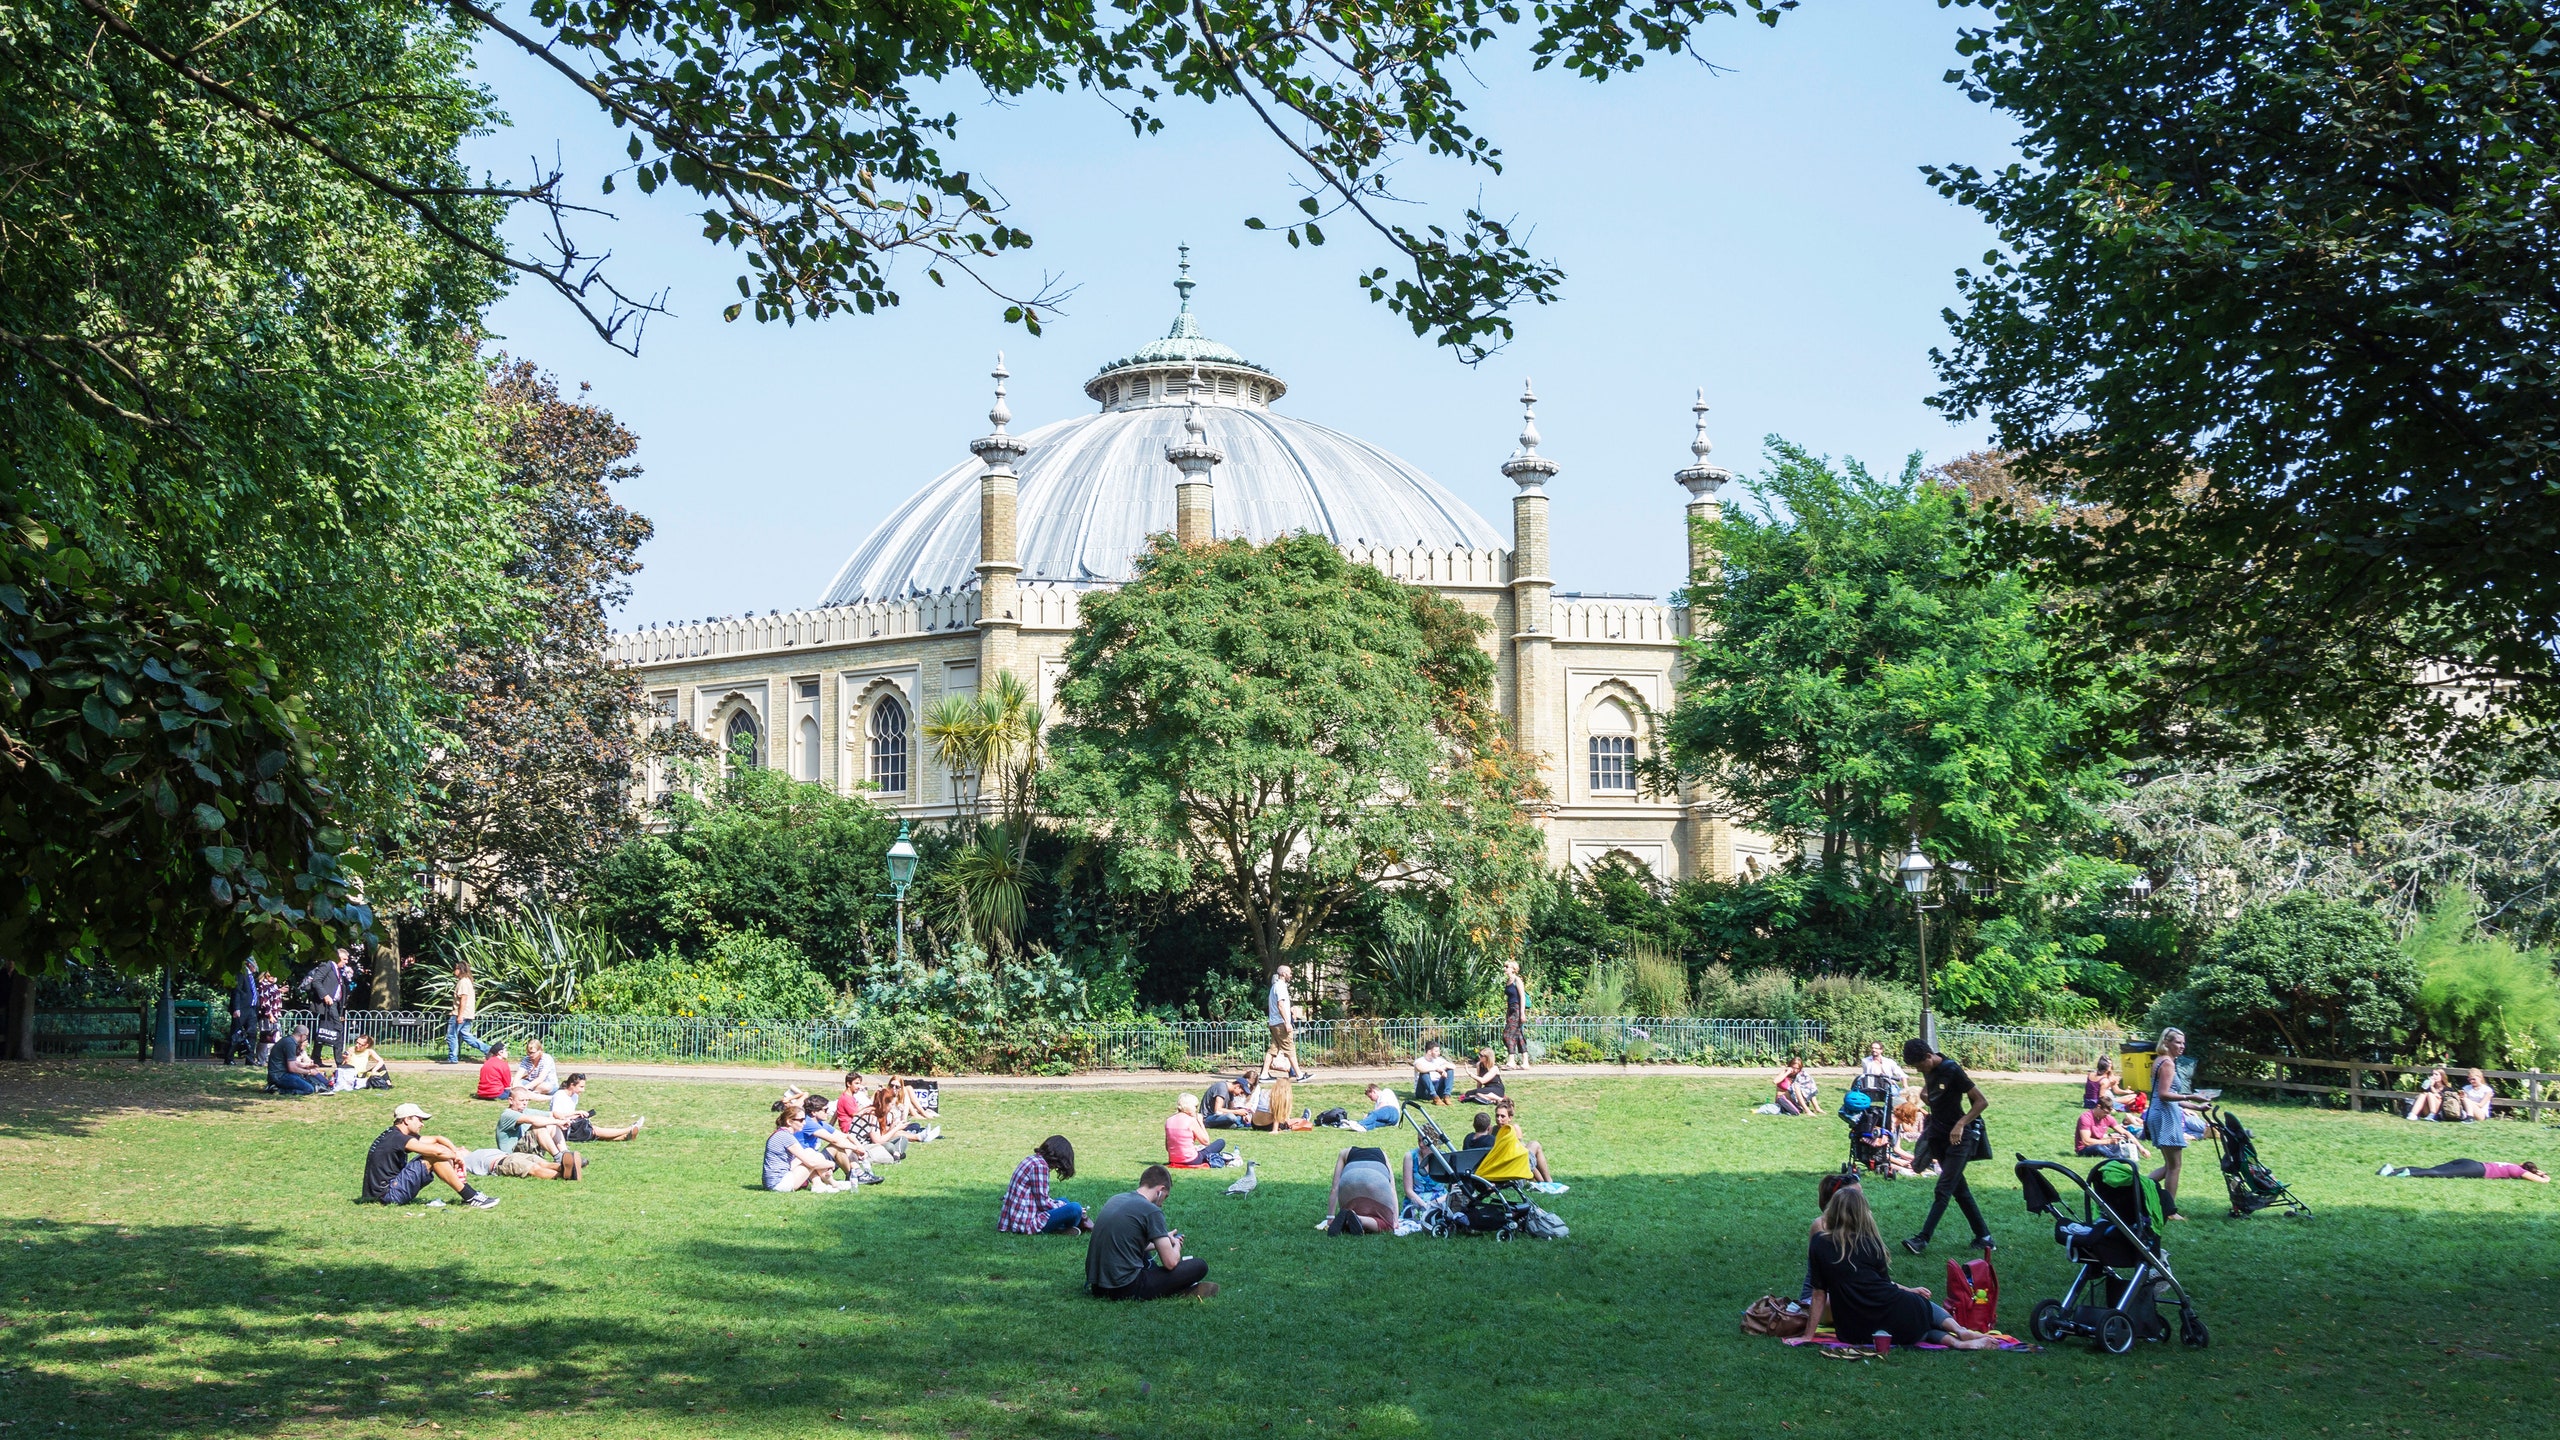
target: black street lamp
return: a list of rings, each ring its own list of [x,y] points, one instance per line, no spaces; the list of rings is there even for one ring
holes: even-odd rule
[[[1926,942],[1926,912],[1939,907],[1928,902],[1927,895],[1934,864],[1918,845],[1915,833],[1908,851],[1896,871],[1913,903],[1918,922],[1921,1002],[1921,1040],[1934,1051],[1936,1047],[1936,1032],[1931,997]]]
[[[910,840],[908,823],[903,819],[897,837],[886,853],[886,863],[895,894],[897,935],[896,958],[902,967],[906,957],[903,915],[904,897],[914,878],[918,862],[918,852]]]

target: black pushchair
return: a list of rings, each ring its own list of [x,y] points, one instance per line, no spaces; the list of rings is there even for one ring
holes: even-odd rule
[[[1417,1136],[1418,1164],[1423,1177],[1447,1189],[1439,1204],[1422,1204],[1418,1218],[1436,1234],[1490,1235],[1501,1241],[1529,1233],[1539,1210],[1521,1187],[1534,1176],[1526,1151],[1510,1128],[1497,1129],[1493,1146],[1464,1149],[1452,1145],[1447,1136],[1419,1106],[1405,1106],[1404,1117],[1413,1124]]]
[[[1888,1168],[1893,1149],[1891,1125],[1891,1083],[1883,1076],[1861,1075],[1850,1083],[1837,1114],[1850,1128],[1849,1161],[1871,1172],[1880,1174]]]
[[[2236,1116],[2218,1107],[2208,1107],[2204,1114],[2218,1154],[2220,1167],[2230,1199],[2232,1217],[2243,1218],[2262,1209],[2283,1205],[2289,1212],[2309,1215],[2312,1211],[2266,1168],[2257,1155],[2253,1134]]]
[[[2063,1298],[2039,1301],[2030,1313],[2028,1330],[2035,1339],[2050,1344],[2070,1336],[2092,1337],[2111,1354],[2125,1354],[2140,1340],[2165,1340],[2169,1332],[2163,1306],[2180,1310],[2179,1336],[2187,1346],[2202,1349],[2210,1337],[2193,1301],[2172,1271],[2158,1235],[2161,1210],[2156,1184],[2129,1162],[2107,1159],[2091,1169],[2087,1178],[2062,1165],[2020,1157],[2015,1169],[2029,1213],[2053,1218],[2056,1238],[2079,1271]],[[2071,1217],[2051,1178],[2064,1175],[2083,1193],[2079,1217]]]

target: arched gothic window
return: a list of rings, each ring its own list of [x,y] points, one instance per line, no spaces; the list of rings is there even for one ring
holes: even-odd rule
[[[757,766],[760,762],[760,739],[757,725],[753,713],[742,708],[734,714],[727,727],[724,749],[733,758],[748,766]]]
[[[1590,790],[1596,793],[1633,793],[1636,789],[1634,723],[1624,706],[1615,701],[1605,701],[1593,710],[1590,722],[1589,756]]]
[[[901,793],[907,790],[908,732],[907,714],[901,702],[894,695],[882,698],[873,708],[869,725],[869,772],[874,789],[884,793]]]
[[[814,717],[803,716],[799,723],[801,758],[801,780],[813,783],[820,779],[821,737],[819,724]]]

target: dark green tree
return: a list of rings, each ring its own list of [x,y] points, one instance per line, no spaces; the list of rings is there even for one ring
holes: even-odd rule
[[[1429,889],[1446,899],[1446,926],[1482,952],[1512,951],[1541,878],[1542,839],[1521,810],[1534,793],[1533,774],[1503,734],[1492,705],[1492,663],[1477,639],[1482,623],[1443,598],[1347,560],[1324,538],[1300,535],[1258,546],[1239,540],[1186,546],[1159,536],[1124,589],[1088,598],[1058,697],[1066,719],[1051,734],[1052,769],[1042,787],[1056,813],[1113,841],[1112,865],[1130,883],[1158,891],[1201,883],[1218,890],[1246,925],[1265,973],[1293,956],[1356,899],[1384,884]]]
[[[2197,1032],[2190,1040],[2229,1049],[2335,1059],[2388,1049],[2416,1023],[2423,971],[2419,962],[2399,949],[2379,919],[2365,909],[2305,891],[2245,911],[2212,939],[2184,989],[2161,1000],[2154,1019],[2183,1023]]]
[[[1982,269],[1962,272],[1937,404],[1957,418],[1988,417],[2027,489],[2104,512],[2113,524],[2055,524],[2031,507],[2017,512],[2011,551],[2037,560],[2100,651],[2149,655],[2147,729],[2164,746],[2296,744],[2502,762],[2526,756],[2560,716],[2560,293],[2560,65],[2550,7],[2520,0],[2000,0],[1949,78],[2020,125],[2024,161],[1990,173],[1960,165],[1929,171],[1940,190],[1989,219],[2001,238]],[[2294,782],[2344,785],[2357,770],[2301,747]],[[2496,695],[2494,706],[2457,705],[2439,682]]]

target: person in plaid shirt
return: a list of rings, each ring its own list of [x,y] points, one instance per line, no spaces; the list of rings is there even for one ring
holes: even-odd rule
[[[1084,1206],[1071,1200],[1052,1199],[1049,1188],[1052,1172],[1060,1179],[1071,1179],[1075,1173],[1072,1146],[1065,1137],[1053,1135],[1039,1145],[1015,1170],[1000,1207],[999,1230],[1010,1234],[1063,1234],[1085,1232],[1092,1228]]]

